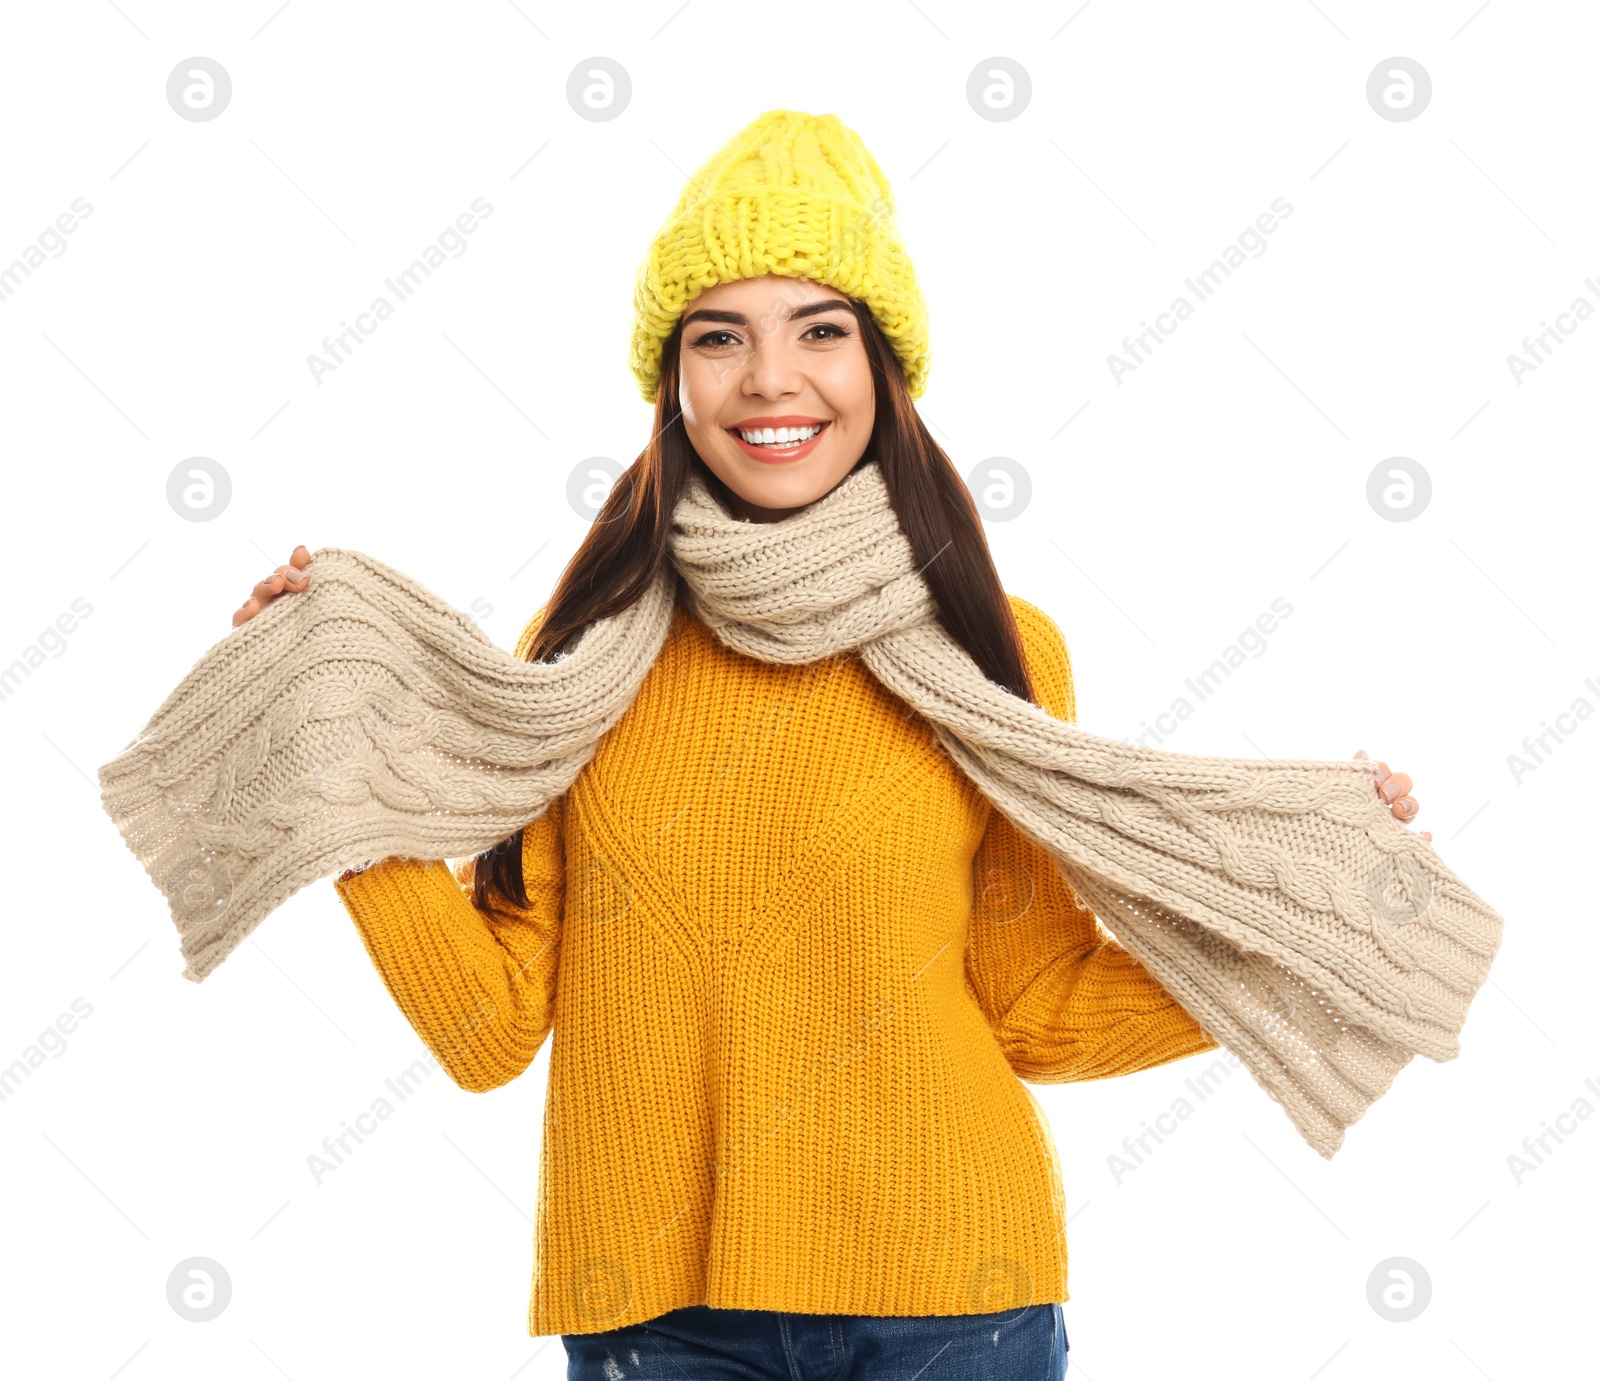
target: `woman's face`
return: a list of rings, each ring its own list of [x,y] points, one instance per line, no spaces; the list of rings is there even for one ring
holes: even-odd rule
[[[680,355],[680,399],[685,427],[694,450],[735,497],[735,515],[754,521],[774,521],[826,494],[850,472],[865,450],[873,428],[875,403],[872,375],[856,319],[843,292],[814,281],[771,274],[712,286],[693,299],[683,319]],[[740,432],[777,431],[777,444],[750,443]]]

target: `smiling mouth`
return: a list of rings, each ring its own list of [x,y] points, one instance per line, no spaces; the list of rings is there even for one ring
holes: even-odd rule
[[[813,439],[829,425],[828,421],[800,426],[788,426],[776,428],[728,428],[730,433],[748,445],[772,449],[793,449]]]
[[[810,454],[831,423],[831,419],[820,422],[774,428],[733,427],[726,429],[741,449],[749,456],[770,463],[793,461]]]

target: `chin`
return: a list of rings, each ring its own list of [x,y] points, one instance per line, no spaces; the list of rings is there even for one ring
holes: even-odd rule
[[[838,484],[849,470],[839,471],[837,466],[826,461],[809,458],[784,465],[768,465],[759,461],[741,458],[735,482],[729,485],[745,502],[763,509],[784,510],[802,507],[822,497]]]

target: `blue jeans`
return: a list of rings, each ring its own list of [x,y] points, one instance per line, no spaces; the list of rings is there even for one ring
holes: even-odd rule
[[[1064,1381],[1068,1346],[1060,1303],[1043,1303],[995,1313],[896,1317],[838,1314],[814,1314],[686,1306],[634,1325],[594,1333],[561,1335],[568,1354],[567,1381],[844,1381],[1041,1381]]]

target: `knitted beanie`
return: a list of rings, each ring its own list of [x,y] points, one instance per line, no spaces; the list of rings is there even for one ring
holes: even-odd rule
[[[860,138],[834,115],[774,108],[759,116],[707,160],[689,181],[640,265],[635,286],[635,322],[628,360],[646,402],[658,397],[661,349],[690,302],[707,286],[770,274],[817,280],[863,302],[895,349],[912,399],[922,396],[929,359],[927,308],[894,220],[895,204],[887,179]]]

